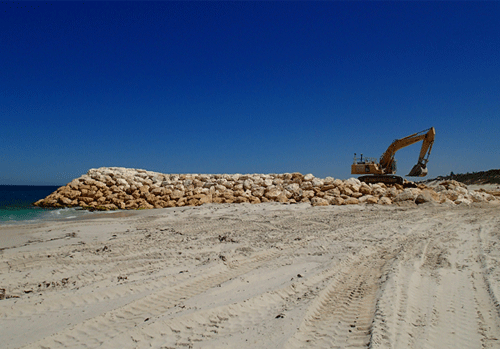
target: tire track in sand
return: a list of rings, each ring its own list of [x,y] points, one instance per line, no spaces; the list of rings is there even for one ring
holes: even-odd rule
[[[83,322],[73,327],[31,344],[24,348],[58,348],[77,347],[94,348],[99,346],[106,340],[111,339],[133,328],[139,324],[143,324],[145,318],[158,316],[181,301],[190,298],[230,279],[254,269],[279,254],[279,250],[268,250],[234,264],[233,268],[201,276],[176,286],[159,291],[128,304],[120,308]]]
[[[359,253],[357,258],[349,258],[342,261],[340,270],[330,283],[318,296],[310,306],[298,330],[285,346],[287,348],[300,348],[304,347],[321,348],[365,347],[369,344],[371,326],[382,269],[389,256],[382,251],[366,248]]]
[[[375,247],[365,247],[354,257],[349,258],[341,262],[340,270],[334,279],[319,295],[309,308],[299,329],[287,343],[286,348],[302,348],[306,347],[323,348],[365,348],[372,345],[372,335],[376,306],[381,292],[380,287],[385,280],[388,268],[394,259],[403,254],[429,235],[434,224],[429,222],[427,229],[422,232],[422,227],[414,224],[400,225],[398,229],[400,233],[394,232],[386,244]]]
[[[395,263],[383,286],[374,321],[371,348],[493,348],[498,346],[499,331],[498,314],[494,309],[494,301],[488,291],[483,267],[480,263],[483,259],[478,241],[479,234],[469,226],[467,230],[462,227],[462,222],[453,218],[444,224],[438,224],[431,235],[403,253]],[[420,257],[415,252],[421,250]]]

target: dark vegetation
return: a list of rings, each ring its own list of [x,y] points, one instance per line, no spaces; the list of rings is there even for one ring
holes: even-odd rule
[[[439,176],[433,179],[426,180],[425,182],[428,182],[436,180],[450,180],[452,179],[463,183],[468,185],[475,184],[500,184],[500,169],[492,169],[492,170],[476,172],[470,173],[468,172],[464,174],[455,174],[452,172],[447,176]]]

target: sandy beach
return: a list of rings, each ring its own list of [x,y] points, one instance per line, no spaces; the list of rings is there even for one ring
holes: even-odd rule
[[[500,250],[500,205],[487,204],[459,205],[455,206],[432,204],[396,206],[362,205],[313,207],[309,204],[211,204],[199,206],[98,214],[80,220],[0,227],[0,297],[0,335],[2,348],[383,348],[498,348],[500,344]]]

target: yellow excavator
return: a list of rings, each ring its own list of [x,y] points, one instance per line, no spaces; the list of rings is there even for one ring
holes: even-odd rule
[[[396,165],[395,154],[398,150],[423,140],[423,142],[418,161],[407,176],[416,177],[423,177],[427,175],[427,167],[426,167],[435,137],[435,129],[432,127],[428,129],[394,141],[383,154],[378,162],[375,158],[364,158],[362,153],[360,158],[356,158],[356,154],[354,154],[354,162],[351,167],[351,174],[364,174],[358,179],[366,183],[375,183],[382,182],[388,184],[395,184],[393,183],[404,184],[404,178],[394,175],[396,172]]]

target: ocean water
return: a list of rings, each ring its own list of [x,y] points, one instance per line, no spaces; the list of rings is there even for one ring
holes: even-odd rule
[[[48,208],[41,208],[32,206],[32,203],[44,198],[56,190],[59,186],[22,186],[0,185],[0,224],[12,224],[27,223],[51,220],[61,220],[75,218],[89,213],[90,212],[71,208],[58,209]]]

